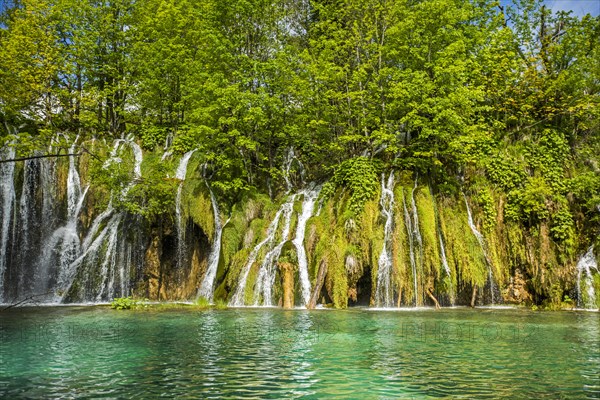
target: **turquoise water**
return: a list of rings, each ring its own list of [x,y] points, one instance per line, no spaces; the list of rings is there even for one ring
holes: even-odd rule
[[[421,398],[600,398],[600,323],[598,313],[572,312],[533,312],[522,310],[507,310],[377,311],[358,309],[348,311],[257,309],[145,311],[118,311],[97,307],[57,307],[49,308],[12,309],[0,313],[0,398],[155,398],[159,396],[190,398],[280,398],[284,397]]]

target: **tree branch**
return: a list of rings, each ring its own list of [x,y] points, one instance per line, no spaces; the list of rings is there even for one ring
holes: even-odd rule
[[[11,304],[4,308],[0,309],[0,312],[13,308],[25,303],[38,297],[45,296],[53,292],[48,292],[46,293],[34,295],[29,296],[22,300],[15,303]]]
[[[32,156],[7,159],[0,160],[0,163],[16,162],[21,161],[32,160],[36,159],[49,158],[68,157],[75,156],[79,157],[85,153],[89,154],[92,157],[100,161],[102,161],[98,156],[92,153],[85,147],[81,147],[81,151],[79,153],[53,154],[36,155]]]

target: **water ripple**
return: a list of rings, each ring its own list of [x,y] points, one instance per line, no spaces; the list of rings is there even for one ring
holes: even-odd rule
[[[0,344],[0,398],[146,397],[217,398],[299,398],[303,397],[402,398],[598,398],[600,394],[600,323],[594,313],[533,313],[517,310],[412,310],[408,312],[384,312],[357,310],[325,312],[289,311],[274,309],[241,309],[217,311],[119,312],[96,308],[71,308],[12,310],[0,315],[2,340]]]

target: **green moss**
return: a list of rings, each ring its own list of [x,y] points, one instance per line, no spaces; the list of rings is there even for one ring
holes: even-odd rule
[[[596,273],[594,276],[593,285],[595,289],[596,299],[596,308],[600,309],[600,274]]]
[[[466,208],[463,202],[457,202],[452,199],[444,199],[439,210],[445,228],[444,233],[448,261],[453,263],[452,267],[456,270],[462,282],[479,286],[483,286],[487,280],[487,272],[488,270],[482,250],[476,238],[471,231],[468,222]]]
[[[182,197],[182,213],[184,217],[189,216],[196,225],[199,226],[212,243],[215,228],[213,210],[209,195],[205,186],[203,187],[199,182],[197,186],[193,186],[193,182],[185,182]],[[187,218],[183,218],[184,222]]]
[[[194,306],[198,308],[209,308],[210,306],[210,301],[207,299],[203,297],[198,297],[194,303]]]
[[[219,299],[220,300],[216,300],[213,306],[213,308],[220,310],[227,309],[228,307],[227,303],[223,300]]]
[[[328,267],[328,273],[326,279],[326,284],[331,295],[334,307],[340,309],[346,308],[348,303],[348,281],[345,266],[345,255],[348,249],[348,245],[339,231],[332,243],[333,246],[325,253],[325,257]]]
[[[385,219],[381,213],[378,202],[374,201],[369,201],[365,206],[361,221],[361,226],[359,239],[356,244],[360,250],[359,256],[359,262],[365,266],[369,266],[371,271],[372,293],[375,293],[377,284],[377,278],[379,263],[379,257],[383,248],[385,236],[384,228],[385,224]]]
[[[247,278],[245,290],[244,295],[244,304],[252,304],[254,300],[254,291],[253,289],[256,283],[258,272],[260,265],[259,263],[255,262],[252,266],[250,270]]]
[[[439,239],[437,233],[437,223],[435,206],[433,197],[428,189],[421,187],[416,190],[415,197],[419,219],[420,230],[423,242],[423,256],[424,280],[428,280],[429,277],[436,279],[444,274],[440,254]]]
[[[408,294],[412,293],[409,282],[409,275],[411,272],[408,237],[404,216],[403,199],[403,186],[397,185],[394,192],[396,201],[394,207],[394,225],[392,246],[392,255],[393,269],[392,273],[394,284],[398,293],[405,299]]]

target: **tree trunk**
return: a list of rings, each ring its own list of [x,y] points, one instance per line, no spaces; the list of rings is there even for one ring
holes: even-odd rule
[[[441,309],[441,307],[438,301],[433,294],[433,291],[431,287],[430,286],[427,290],[427,294],[430,298],[435,304],[436,309]]]
[[[315,309],[317,301],[322,289],[325,279],[327,272],[327,263],[323,259],[320,264],[314,289],[309,302],[307,305],[307,309]]]
[[[476,300],[477,292],[477,285],[474,285],[471,299],[471,303],[470,305],[472,309],[473,307],[474,309]]]
[[[283,309],[294,309],[294,269],[292,264],[285,262],[279,263],[280,270],[282,273],[282,278],[283,282],[282,286],[283,290]]]

